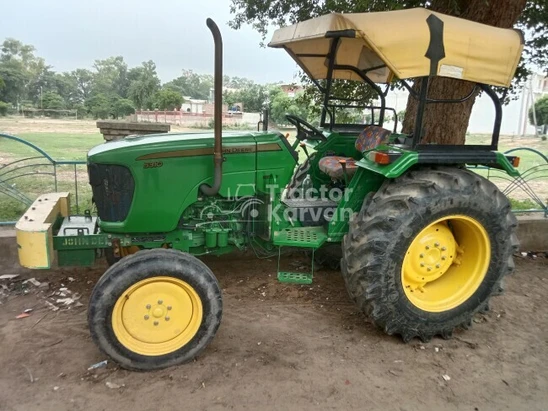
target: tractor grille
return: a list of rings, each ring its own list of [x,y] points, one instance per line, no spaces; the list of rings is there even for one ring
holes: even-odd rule
[[[88,168],[89,179],[93,194],[93,200],[97,207],[99,217],[102,221],[109,222],[120,222],[126,220],[133,198],[135,185],[133,176],[127,167],[118,165],[109,165],[89,163]]]

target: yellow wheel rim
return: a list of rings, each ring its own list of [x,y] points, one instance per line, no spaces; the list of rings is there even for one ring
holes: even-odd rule
[[[118,299],[113,309],[112,318],[112,325],[114,333],[121,344],[129,350],[138,354],[150,356],[158,356],[171,353],[186,345],[197,333],[203,319],[203,310],[201,300],[194,288],[184,281],[171,277],[162,276],[149,278],[138,282],[129,287]]]
[[[476,220],[467,216],[459,215],[453,215],[437,220],[426,227],[414,238],[405,255],[402,267],[402,284],[406,295],[410,302],[421,310],[432,312],[443,312],[459,306],[469,299],[478,289],[485,277],[490,263],[491,249],[489,237],[483,226]]]

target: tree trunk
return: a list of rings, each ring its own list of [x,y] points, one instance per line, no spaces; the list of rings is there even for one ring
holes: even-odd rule
[[[470,116],[477,94],[462,103],[428,104],[424,114],[423,123],[423,143],[454,144],[464,144]],[[526,4],[526,0],[433,0],[432,10],[439,12],[498,27],[511,28],[517,21]],[[465,81],[439,77],[435,77],[430,80],[428,96],[432,98],[443,99],[457,99],[467,96],[472,90],[475,84]],[[407,104],[406,113],[403,123],[403,132],[408,134],[413,132],[414,128],[418,101],[410,95]],[[417,93],[420,88],[420,81],[414,83],[413,88]],[[455,10],[456,4],[460,13]]]

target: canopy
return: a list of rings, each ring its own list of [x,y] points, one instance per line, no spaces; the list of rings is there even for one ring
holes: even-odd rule
[[[340,66],[351,66],[366,72],[367,76],[376,83],[389,83],[393,77],[403,79],[433,75],[456,78],[496,86],[509,87],[523,50],[523,37],[520,31],[512,29],[502,29],[438,13],[422,8],[395,11],[349,14],[333,13],[279,29],[274,34],[269,46],[285,49],[311,78],[317,80],[329,78],[329,54],[332,41],[338,37],[334,72],[331,77],[337,79],[360,80],[360,76],[353,70]]]

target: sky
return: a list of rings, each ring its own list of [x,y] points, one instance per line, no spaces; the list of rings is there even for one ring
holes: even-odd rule
[[[182,69],[191,69],[199,73],[213,73],[213,41],[205,22],[208,17],[213,18],[219,26],[224,40],[224,71],[226,75],[250,78],[258,83],[289,82],[298,81],[296,64],[283,50],[260,47],[261,35],[248,26],[236,31],[227,26],[232,17],[230,13],[230,0],[26,0],[11,1],[3,0],[0,30],[0,41],[7,37],[12,37],[36,47],[36,55],[43,57],[56,71],[69,71],[79,68],[91,68],[94,60],[121,55],[131,68],[145,61],[154,60],[161,81],[166,82],[180,76]],[[492,103],[483,97],[474,107],[469,130],[473,132],[490,132],[493,123]],[[518,132],[520,101],[504,107],[503,133],[512,134]],[[406,97],[402,96],[403,100],[399,105],[403,107]]]
[[[9,36],[36,47],[36,55],[44,58],[55,71],[69,71],[79,68],[91,68],[94,60],[121,55],[131,68],[145,61],[152,60],[156,63],[159,76],[164,83],[180,76],[182,69],[191,69],[200,73],[213,73],[213,39],[205,23],[207,17],[214,19],[219,26],[224,40],[224,71],[226,75],[246,77],[260,83],[282,82],[292,82],[296,80],[297,66],[283,50],[260,47],[261,35],[248,26],[236,31],[227,26],[232,17],[230,13],[230,0],[24,0],[2,2],[2,22],[0,26],[0,41]]]

